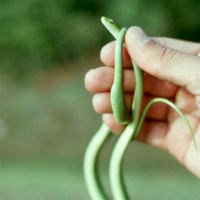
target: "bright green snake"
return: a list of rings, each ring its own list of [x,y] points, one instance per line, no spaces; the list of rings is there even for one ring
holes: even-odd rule
[[[112,19],[106,17],[102,17],[101,20],[103,24],[114,37],[116,39],[115,52],[115,62],[114,81],[112,86],[110,95],[111,97],[111,102],[113,113],[117,121],[121,124],[127,124],[125,129],[119,138],[115,146],[111,156],[109,171],[111,189],[114,200],[129,200],[130,198],[127,193],[122,175],[122,163],[125,152],[127,147],[130,142],[136,138],[139,133],[144,120],[147,113],[152,104],[159,102],[160,103],[164,103],[168,105],[176,111],[185,122],[188,126],[190,132],[195,145],[196,143],[193,134],[192,129],[186,117],[175,104],[168,100],[164,98],[155,98],[150,101],[145,107],[141,113],[141,104],[143,96],[143,75],[140,69],[132,59],[132,65],[134,70],[135,76],[135,93],[132,105],[131,115],[127,110],[125,100],[123,88],[123,67],[122,52],[124,36],[127,29],[125,28],[120,29],[113,21]],[[103,123],[99,129],[95,134],[91,140],[86,150],[84,160],[84,174],[88,191],[92,200],[110,200],[103,188],[99,179],[98,172],[98,158],[101,150],[104,144],[108,138],[111,134],[109,129],[106,124]]]

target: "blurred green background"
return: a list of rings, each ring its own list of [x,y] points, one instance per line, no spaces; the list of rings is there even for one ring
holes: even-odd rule
[[[124,26],[138,25],[142,27],[151,35],[175,37],[195,41],[199,41],[200,29],[199,17],[200,9],[200,2],[196,0],[187,1],[183,0],[123,0],[84,0],[23,0],[19,1],[9,0],[0,0],[0,200],[56,200],[70,200],[89,199],[84,183],[82,171],[82,160],[85,149],[89,140],[101,123],[100,117],[92,111],[91,96],[84,90],[84,75],[90,68],[100,65],[99,54],[101,46],[112,39],[100,23],[100,17],[103,15],[111,17]],[[173,199],[177,200],[200,199],[199,188],[200,184],[198,180],[181,166],[170,156],[166,152],[134,142],[129,147],[125,161],[125,177],[130,193],[134,199],[143,200],[149,200],[160,199],[164,200]],[[113,137],[109,142],[102,158],[102,172],[103,180],[108,186],[107,173],[107,167],[109,156],[116,139]]]

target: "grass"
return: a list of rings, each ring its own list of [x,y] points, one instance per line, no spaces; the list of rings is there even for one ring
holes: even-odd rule
[[[0,98],[0,118],[2,123],[0,123],[1,129],[0,129],[2,137],[0,139],[0,154],[5,155],[21,154],[25,155],[40,154],[47,155],[52,154],[60,156],[60,155],[72,157],[75,155],[81,157],[80,150],[84,148],[91,133],[97,123],[97,118],[91,107],[90,97],[86,92],[83,85],[83,75],[84,71],[79,70],[82,72],[61,71],[59,72],[55,71],[44,74],[38,74],[30,78],[25,84],[14,82],[8,78],[2,79],[0,84],[2,88],[2,92]],[[79,142],[78,148],[73,148],[77,145],[78,137],[83,142]]]

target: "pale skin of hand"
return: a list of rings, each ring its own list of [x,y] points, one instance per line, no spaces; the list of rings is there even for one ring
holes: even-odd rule
[[[125,38],[125,43],[126,47],[123,51],[124,69],[124,88],[128,110],[130,110],[134,92],[134,73],[131,66],[131,58],[141,67],[144,72],[144,93],[143,104],[145,105],[148,101],[154,97],[162,97],[167,98],[175,102],[178,107],[184,112],[192,127],[198,147],[196,150],[187,126],[180,117],[165,104],[155,104],[149,111],[138,138],[142,142],[161,148],[165,149],[174,156],[177,160],[191,171],[196,177],[200,178],[200,56],[200,43],[196,43],[167,38],[157,37],[148,37],[140,27],[132,27],[128,29]],[[102,48],[100,56],[104,66],[98,67],[89,71],[85,77],[85,86],[88,91],[94,93],[93,102],[93,106],[96,112],[102,114],[102,119],[114,133],[121,133],[125,127],[116,122],[112,113],[111,105],[109,96],[114,74],[114,50],[115,42],[110,42]]]

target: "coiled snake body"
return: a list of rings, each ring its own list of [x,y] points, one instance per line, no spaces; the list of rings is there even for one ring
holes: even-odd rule
[[[188,126],[190,132],[192,135],[192,137],[195,144],[195,141],[191,127],[187,119],[184,115],[176,105],[170,101],[164,98],[155,98],[150,101],[145,107],[141,113],[141,105],[143,94],[143,77],[142,72],[132,59],[132,65],[134,70],[135,76],[135,93],[132,105],[131,114],[127,111],[123,89],[123,66],[122,55],[123,39],[127,29],[125,28],[120,29],[113,21],[112,19],[106,17],[102,17],[101,20],[103,24],[114,37],[116,39],[115,52],[115,62],[114,81],[112,86],[110,95],[111,97],[111,102],[113,113],[117,121],[122,124],[127,124],[125,129],[119,138],[115,146],[111,156],[109,171],[111,189],[114,200],[129,200],[130,198],[126,190],[122,177],[122,163],[126,148],[130,142],[135,139],[140,131],[142,125],[146,115],[151,105],[158,102],[167,104],[176,111],[185,122]],[[95,134],[91,140],[86,150],[84,160],[84,172],[87,188],[89,193],[92,200],[108,200],[109,198],[106,194],[100,182],[98,175],[98,167],[97,163],[99,154],[103,146],[107,139],[111,135],[109,128],[103,123],[99,129]]]

